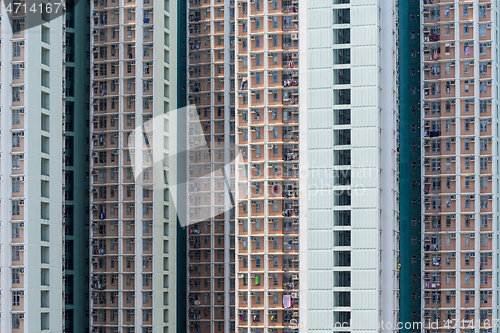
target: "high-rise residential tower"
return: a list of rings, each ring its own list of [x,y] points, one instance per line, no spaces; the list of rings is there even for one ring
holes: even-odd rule
[[[67,1],[65,44],[65,62],[66,66],[65,81],[65,142],[64,147],[65,181],[65,202],[64,206],[65,232],[65,307],[64,317],[66,333],[78,332],[82,330],[89,332],[89,305],[88,301],[89,293],[89,191],[90,159],[89,136],[90,130],[89,126],[90,44],[90,2],[84,1]]]
[[[488,332],[498,318],[497,295],[498,278],[496,273],[498,240],[497,236],[498,212],[498,106],[495,98],[498,88],[498,5],[491,1],[457,1],[423,0],[421,11],[420,50],[422,87],[421,94],[422,176],[422,215],[422,318],[427,328],[432,323],[436,332],[456,327],[475,332]]]
[[[189,181],[187,185],[188,287],[188,331],[288,332],[330,329],[337,322],[346,322],[342,331],[374,330],[378,321],[397,322],[399,306],[399,210],[397,44],[397,5],[391,1],[381,4],[368,0],[343,1],[252,0],[248,1],[190,1],[188,9],[188,71],[187,158]]]
[[[175,207],[171,204],[175,195],[168,186],[177,182],[175,155],[177,149],[176,116],[177,85],[171,83],[177,81],[177,0],[96,0],[91,3],[91,108],[91,218],[90,238],[91,274],[90,314],[92,332],[176,332],[176,304],[177,262],[176,251],[177,223]]]
[[[305,46],[305,38],[300,41],[299,32],[299,14],[307,9],[305,2],[293,1],[238,1],[235,8],[237,24],[236,29],[236,124],[238,131],[236,142],[239,152],[236,161],[236,191],[237,247],[237,314],[236,323],[238,330],[244,332],[262,330],[273,332],[282,332],[290,327],[291,320],[299,320],[299,292],[300,288],[299,273],[299,245],[300,209],[299,166],[301,153],[299,149],[299,111],[301,100],[299,96],[299,83],[305,84],[306,78],[299,75],[299,43]]]
[[[397,3],[393,1],[353,0],[301,2],[299,21],[300,132],[300,160],[299,165],[300,203],[300,293],[299,322],[310,332],[324,330],[330,322],[351,322],[346,326],[333,329],[340,331],[379,331],[377,325],[383,322],[394,324],[399,320],[399,133],[397,69],[398,57]],[[384,331],[395,330],[386,325]]]
[[[0,106],[1,114],[0,171],[1,175],[0,206],[1,234],[0,238],[1,294],[0,303],[1,308],[0,331],[5,332],[62,332],[64,325],[64,224],[63,206],[64,198],[64,101],[65,71],[63,42],[65,37],[63,7],[59,7],[59,13],[49,14],[44,3],[43,11],[29,14],[22,9],[16,12],[6,1],[1,4],[1,44],[0,57],[2,61]]]
[[[236,19],[234,2],[226,1],[190,1],[188,3],[187,81],[189,110],[185,114],[187,129],[186,133],[187,149],[186,159],[188,176],[186,218],[188,242],[187,263],[188,292],[186,317],[189,332],[235,332],[235,291],[236,287],[235,270],[235,212],[234,208],[235,166],[235,88],[235,35]]]
[[[421,187],[420,120],[420,77],[419,73],[420,65],[420,3],[416,1],[399,1],[399,45],[398,49],[399,59],[399,82],[400,150],[400,199],[400,262],[401,266],[400,275],[400,321],[405,323],[421,322],[421,263],[420,259],[421,249],[420,239],[421,235]],[[403,329],[408,332],[418,330],[412,327]]]

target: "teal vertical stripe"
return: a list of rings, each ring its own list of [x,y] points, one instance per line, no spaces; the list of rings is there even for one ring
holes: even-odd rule
[[[404,323],[420,321],[421,305],[421,296],[420,228],[421,224],[420,213],[421,174],[420,169],[420,48],[419,40],[420,30],[420,10],[418,1],[399,1],[399,92],[400,104],[399,108],[400,122],[400,265],[400,321]],[[410,330],[402,328],[401,332],[410,332]]]

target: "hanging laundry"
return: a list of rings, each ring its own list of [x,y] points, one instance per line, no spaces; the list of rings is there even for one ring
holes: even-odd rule
[[[283,295],[283,307],[284,309],[288,309],[292,307],[292,304],[291,295]]]
[[[255,285],[259,285],[260,283],[260,276],[257,275],[255,278]]]

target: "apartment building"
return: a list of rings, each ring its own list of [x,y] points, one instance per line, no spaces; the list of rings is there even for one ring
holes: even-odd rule
[[[399,1],[399,45],[398,49],[400,70],[399,74],[400,160],[405,162],[399,164],[400,172],[400,261],[401,266],[400,275],[400,321],[406,323],[421,322],[421,263],[420,258],[422,249],[420,242],[421,220],[421,180],[420,129],[420,75],[416,75],[420,68],[420,2]],[[403,331],[407,332],[414,331],[414,329],[406,327]]]
[[[236,149],[235,144],[235,94],[236,86],[235,67],[236,63],[235,56],[236,15],[234,2],[224,1],[203,1],[190,0],[188,4],[187,23],[188,29],[187,58],[187,94],[189,109],[184,116],[187,124],[186,139],[186,163],[188,172],[186,185],[187,197],[187,251],[186,255],[188,284],[187,289],[187,331],[192,332],[235,332],[235,292],[236,288],[235,267],[235,210],[234,206]]]
[[[399,159],[399,130],[397,70],[398,58],[397,2],[393,1],[380,2],[367,0],[305,2],[299,15],[300,45],[299,73],[307,73],[307,80],[301,80],[300,92],[300,199],[300,321],[307,331],[321,331],[331,322],[351,322],[349,327],[334,327],[334,331],[380,331],[376,323],[396,323],[399,318]],[[383,330],[388,331],[396,328],[385,326]]]
[[[65,137],[64,152],[65,178],[65,207],[64,211],[65,223],[65,296],[64,328],[66,333],[84,331],[89,333],[89,231],[89,165],[90,161],[89,134],[89,121],[90,51],[90,2],[84,1],[67,1],[65,19],[66,24],[65,43],[65,124],[64,133]]]
[[[398,180],[397,35],[397,6],[391,2],[380,6],[372,1],[305,2],[296,0],[193,1],[188,5],[188,103],[186,140],[188,173],[187,206],[188,331],[289,332],[300,330],[316,331],[323,325],[369,318],[374,323],[381,319],[394,322],[398,315],[398,233],[399,229]],[[360,323],[356,326],[336,330],[367,329]]]
[[[237,308],[236,327],[242,332],[265,330],[272,332],[285,332],[293,330],[290,326],[292,319],[299,320],[299,194],[299,109],[300,105],[299,90],[299,9],[303,10],[298,1],[238,1],[235,9],[237,22],[236,31],[236,105],[238,134],[236,140],[239,152],[237,159],[236,177],[237,183],[236,191],[237,247]]]
[[[90,284],[91,332],[176,332],[176,307],[177,259],[176,254],[177,220],[175,208],[171,203],[174,194],[169,191],[168,184],[175,184],[177,179],[174,155],[177,149],[176,110],[177,85],[171,83],[177,81],[177,2],[168,0],[96,0],[91,3],[91,104],[90,109],[91,119],[90,232]]]
[[[497,123],[498,107],[494,95],[498,88],[498,7],[494,1],[449,1],[423,0],[422,5],[420,40],[422,89],[421,94],[422,176],[422,216],[422,313],[424,324],[428,327],[433,322],[437,322],[440,330],[446,329],[447,320],[453,327],[455,322],[470,332],[491,332],[489,323],[499,318],[495,288],[498,284],[495,268],[497,264],[497,228],[493,225],[498,222],[498,155]]]
[[[63,315],[65,298],[64,291],[64,204],[64,153],[64,81],[65,77],[64,50],[64,15],[49,15],[47,11],[28,14],[22,10],[15,12],[9,11],[2,5],[0,16],[1,20],[1,45],[0,54],[2,61],[0,102],[1,106],[1,124],[0,161],[1,185],[0,191],[1,247],[0,263],[1,267],[1,309],[0,328],[1,332],[62,332],[64,327]]]

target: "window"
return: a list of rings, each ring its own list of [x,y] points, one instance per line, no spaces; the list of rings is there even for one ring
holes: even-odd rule
[[[469,196],[467,196],[463,199],[465,199],[465,208],[470,208],[470,200],[471,200]],[[466,246],[468,246],[467,244]]]
[[[432,209],[441,209],[441,197],[432,197]]]
[[[12,193],[19,193],[20,191],[20,181],[19,179],[15,177],[16,178],[12,178]]]
[[[479,37],[486,37],[487,35],[487,29],[488,25],[486,24],[479,24]]]
[[[489,139],[480,139],[480,151],[488,151],[488,143]]]
[[[441,140],[439,139],[435,140],[431,140],[431,151],[434,153],[440,152],[441,150]]]
[[[467,291],[465,293],[465,299],[464,297],[465,304],[469,304],[470,302],[470,293],[471,292]]]
[[[13,19],[12,24],[12,28],[13,34],[20,34],[21,32],[21,19]]]
[[[466,118],[464,121],[464,130],[466,131],[470,131],[470,126],[471,120],[470,118]]]
[[[430,10],[430,19],[432,20],[436,20],[440,19],[440,8],[439,6],[437,7],[431,7]],[[413,13],[411,13],[411,19],[414,20],[415,18],[415,14]]]
[[[487,16],[487,10],[488,6],[486,5],[480,5],[479,8],[479,18],[486,18]]]
[[[483,62],[481,62],[479,68],[480,75],[487,75],[488,71],[488,69],[489,63]]]
[[[12,246],[12,261],[19,261],[20,259],[20,255],[21,247],[19,246]]]
[[[20,101],[21,93],[21,88],[19,87],[12,87],[12,102],[18,102]]]
[[[469,138],[465,138],[467,139],[464,139],[464,150],[469,151],[470,149],[470,145],[472,141],[473,140]]]
[[[12,203],[12,215],[19,216],[20,214],[20,201],[18,200],[13,200]]]
[[[481,227],[483,228],[487,228],[488,226],[488,221],[489,215],[481,215]]]
[[[446,62],[445,65],[445,74],[449,75],[451,72],[451,64],[450,62]]]
[[[20,324],[21,314],[12,314],[12,329],[19,329],[21,327]]]
[[[489,197],[487,196],[481,196],[480,199],[480,207],[483,208],[488,208],[488,203]]]
[[[12,79],[20,79],[21,75],[20,74],[21,65],[19,64],[13,64],[12,67]]]
[[[488,189],[488,185],[489,177],[480,177],[480,189]]]
[[[450,24],[446,24],[444,27],[444,34],[446,37],[450,36],[451,30],[451,26]],[[447,55],[449,55],[448,53]]]
[[[13,52],[12,56],[14,57],[18,57],[21,56],[21,43],[24,43],[22,42],[13,42]]]
[[[432,167],[432,171],[440,171],[441,167],[441,160],[439,159],[432,159],[431,162]]]
[[[483,132],[487,132],[488,128],[488,125],[487,125],[489,121],[488,119],[480,119],[480,131]]]
[[[488,158],[480,158],[480,170],[488,170]]]
[[[467,36],[469,35],[469,24],[467,23],[466,22],[463,26],[463,33],[466,37]]]
[[[491,46],[489,43],[483,43],[479,44],[479,51],[480,55],[483,55],[481,56],[487,55],[488,47]]]

